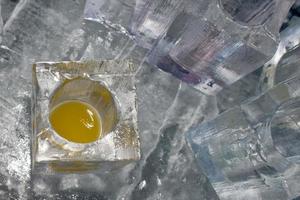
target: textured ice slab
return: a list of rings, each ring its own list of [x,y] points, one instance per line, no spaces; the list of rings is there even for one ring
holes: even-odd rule
[[[66,162],[66,169],[78,170],[92,168],[97,168],[97,163],[105,161],[125,161],[136,160],[140,158],[139,139],[137,129],[136,95],[134,81],[134,77],[137,66],[129,61],[115,61],[112,60],[108,61],[72,62],[50,63],[38,63],[34,65],[33,90],[33,132],[32,138],[33,150],[33,169],[38,168],[41,163],[52,164],[54,169],[61,167],[64,171],[64,165],[60,163]],[[62,84],[65,80],[73,80],[78,77],[84,77],[84,80],[90,80],[98,82],[98,84],[105,85],[112,94],[117,102],[119,112],[116,126],[103,138],[93,143],[84,145],[73,143],[58,137],[48,122],[48,118],[50,110],[50,102],[55,101],[53,96],[58,86]],[[103,132],[111,120],[111,116],[102,116]],[[78,90],[82,87],[82,92],[76,90],[76,94],[86,93],[88,95],[87,91],[83,90],[86,86],[77,85]],[[111,163],[111,168],[114,168],[115,163]],[[87,81],[79,81],[79,85]],[[103,164],[101,164],[102,170],[104,170]],[[110,166],[108,165],[108,171]]]
[[[244,102],[241,106],[237,106],[223,113],[215,119],[202,125],[195,126],[189,130],[187,138],[194,152],[199,164],[206,174],[220,198],[221,199],[284,199],[297,197],[300,193],[300,148],[299,150],[300,140],[299,134],[300,112],[299,87],[300,75],[278,85],[264,94]]]

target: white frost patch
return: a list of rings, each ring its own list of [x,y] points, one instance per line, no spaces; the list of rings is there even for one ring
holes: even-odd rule
[[[140,190],[141,190],[146,187],[146,183],[147,184],[145,180],[144,180],[140,182],[139,186],[138,186]]]

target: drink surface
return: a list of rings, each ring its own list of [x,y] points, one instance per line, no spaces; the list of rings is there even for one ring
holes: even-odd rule
[[[59,135],[69,141],[79,143],[88,143],[96,141],[101,135],[101,120],[96,110],[90,105],[86,103],[76,100],[66,101],[54,107],[51,112],[49,118],[51,124],[53,128],[57,133]]]

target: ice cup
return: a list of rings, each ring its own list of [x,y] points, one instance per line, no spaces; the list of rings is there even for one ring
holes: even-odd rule
[[[281,83],[263,94],[245,101],[241,106],[237,106],[224,112],[215,119],[206,123],[200,125],[196,125],[190,129],[187,135],[187,139],[195,154],[196,159],[210,181],[215,190],[221,199],[231,199],[237,196],[242,199],[291,199],[300,195],[299,185],[300,175],[300,139],[299,135],[300,115],[300,105],[299,86],[300,76],[298,75]]]
[[[104,170],[110,170],[134,160],[138,160],[140,157],[139,140],[137,128],[136,95],[134,81],[134,77],[137,66],[130,61],[126,60],[109,60],[105,61],[63,62],[52,63],[48,62],[34,64],[33,71],[33,105],[32,109],[33,123],[32,148],[32,159],[33,171],[37,173],[42,172],[74,172],[99,169]],[[86,142],[80,142],[71,140],[61,135],[55,128],[50,118],[50,116],[58,106],[62,105],[67,102],[80,102],[93,109],[98,117],[101,125],[99,132],[99,137],[92,141]]]
[[[224,88],[232,84],[260,67],[273,57],[278,45],[280,28],[295,0],[203,0],[199,1],[191,0],[175,0],[171,1],[159,0],[147,0],[127,1],[113,0],[105,1],[87,0],[84,15],[85,19],[96,21],[115,28],[121,26],[123,30],[132,35],[137,45],[149,50],[147,61],[163,70],[188,83],[203,93],[209,95],[215,95]]]

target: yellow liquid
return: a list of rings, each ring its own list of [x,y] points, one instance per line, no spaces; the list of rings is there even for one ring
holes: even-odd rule
[[[66,101],[54,107],[51,112],[49,118],[51,124],[53,129],[62,137],[69,141],[77,143],[88,143],[96,141],[100,137],[101,133],[101,121],[99,116],[95,109],[91,106],[87,104],[80,101]]]

